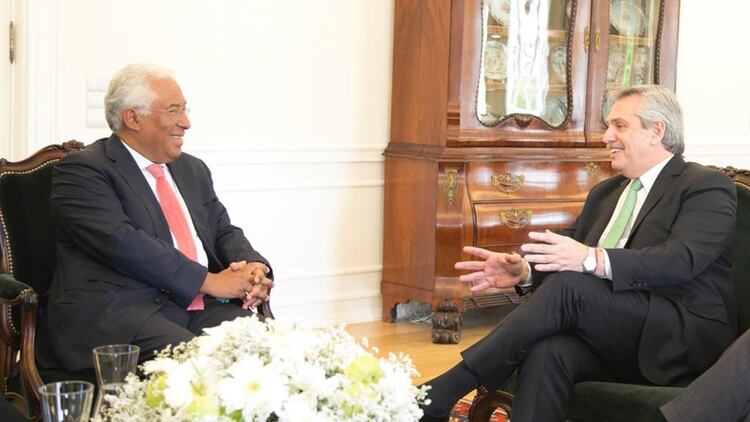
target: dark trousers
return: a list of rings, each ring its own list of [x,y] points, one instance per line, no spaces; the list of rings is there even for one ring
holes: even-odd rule
[[[189,341],[201,333],[203,329],[219,325],[223,322],[233,320],[234,318],[254,315],[252,311],[243,309],[237,301],[232,301],[228,303],[223,303],[213,298],[206,296],[204,300],[205,309],[200,311],[187,311],[171,301],[166,301],[161,309],[146,319],[132,343],[140,347],[139,361],[144,361],[153,358],[155,353],[169,345],[175,346],[180,343]]]
[[[575,272],[562,272],[549,275],[528,301],[509,314],[484,338],[462,353],[465,364],[480,378],[481,383],[491,391],[495,389],[516,370],[518,371],[518,388],[515,395],[512,416],[513,422],[536,421],[548,422],[565,420],[574,383],[587,380],[614,380],[628,382],[649,383],[640,373],[637,356],[640,336],[648,310],[649,298],[646,292],[635,290],[613,293],[610,281]]]

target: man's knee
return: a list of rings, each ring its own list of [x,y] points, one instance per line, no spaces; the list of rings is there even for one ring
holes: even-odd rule
[[[573,334],[559,334],[547,338],[535,344],[523,362],[523,367],[533,367],[565,374],[566,379],[573,381],[579,380],[606,369],[600,357],[580,338]]]
[[[564,271],[551,274],[546,277],[536,293],[542,292],[542,291],[556,295],[569,294],[580,294],[589,290],[597,283],[602,284],[604,281],[591,275],[569,271]]]
[[[560,365],[568,367],[572,363],[577,361],[579,356],[583,355],[588,355],[589,351],[585,350],[585,346],[580,339],[576,339],[574,335],[561,334],[545,338],[544,340],[538,342],[533,346],[524,362],[555,362]]]

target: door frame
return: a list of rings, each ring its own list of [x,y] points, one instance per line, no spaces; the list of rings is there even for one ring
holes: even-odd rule
[[[1,17],[5,22],[0,23],[0,29],[7,37],[9,26],[9,18],[13,20],[15,27],[16,50],[14,63],[10,64],[8,58],[7,41],[3,42],[4,48],[0,48],[0,61],[10,69],[7,73],[8,85],[4,79],[0,79],[1,86],[8,86],[7,94],[0,94],[0,134],[0,156],[13,160],[20,160],[47,145],[61,142],[57,137],[57,50],[58,16],[59,6],[55,0],[0,0]]]

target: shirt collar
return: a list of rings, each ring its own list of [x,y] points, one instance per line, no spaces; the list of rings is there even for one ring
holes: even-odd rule
[[[673,154],[670,154],[669,157],[658,163],[644,173],[639,178],[642,184],[644,190],[647,194],[655,182],[657,177],[666,165],[674,156]]]
[[[154,163],[150,160],[145,157],[129,146],[126,142],[122,141],[122,139],[118,137],[122,143],[129,152],[135,161],[139,169],[144,170],[149,166],[157,163]]]

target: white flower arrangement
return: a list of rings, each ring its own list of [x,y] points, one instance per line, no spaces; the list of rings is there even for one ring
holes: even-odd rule
[[[95,420],[119,422],[156,421],[321,421],[417,421],[423,414],[418,405],[426,399],[426,387],[413,387],[412,378],[419,375],[408,356],[391,354],[386,358],[376,358],[366,342],[358,343],[341,327],[312,329],[268,319],[262,322],[254,316],[236,319],[205,330],[205,334],[172,349],[168,348],[143,365],[144,380],[132,374],[118,395],[105,396],[106,405]]]

